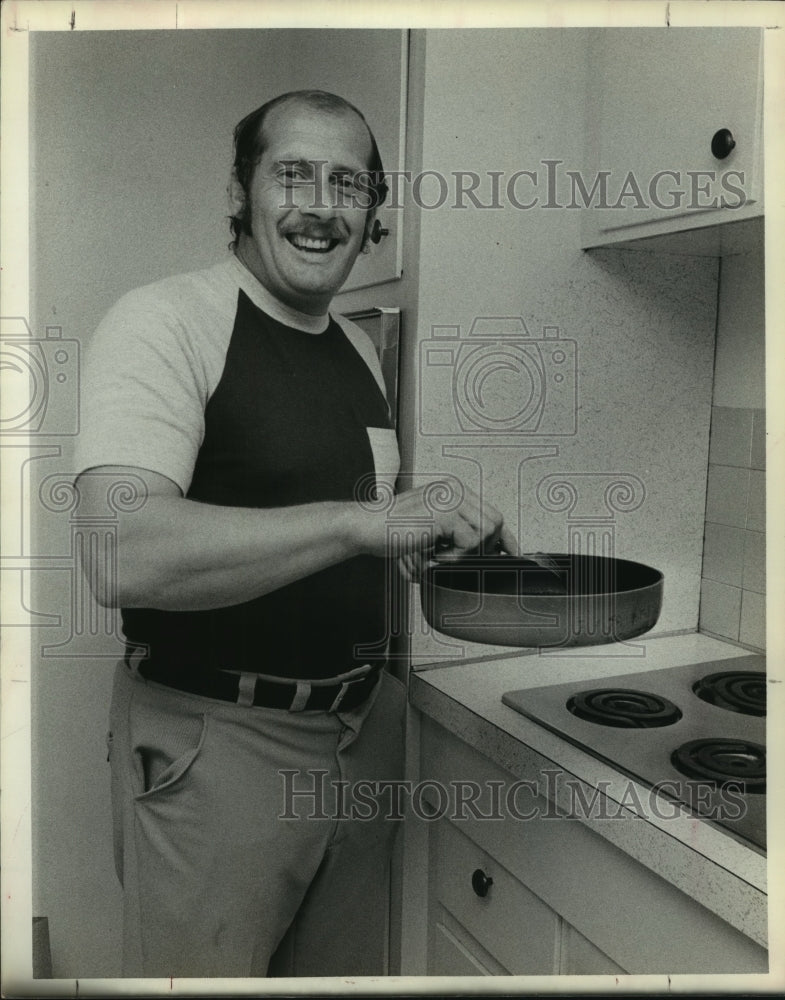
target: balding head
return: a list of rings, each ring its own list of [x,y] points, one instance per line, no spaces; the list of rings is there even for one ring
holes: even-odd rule
[[[234,131],[234,153],[233,174],[246,196],[244,209],[231,216],[230,225],[234,246],[241,234],[249,235],[250,222],[248,196],[254,172],[266,148],[265,126],[282,112],[299,107],[305,107],[324,114],[340,116],[352,115],[361,119],[371,144],[367,164],[368,182],[364,189],[371,201],[367,219],[371,220],[373,211],[384,202],[388,191],[384,178],[384,168],[375,138],[363,114],[354,105],[337,95],[322,90],[301,90],[284,93],[262,105],[239,122]],[[364,247],[369,237],[367,232]]]

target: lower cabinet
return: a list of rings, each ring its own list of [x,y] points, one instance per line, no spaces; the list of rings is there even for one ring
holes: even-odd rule
[[[496,962],[498,974],[549,974],[554,972],[554,962],[559,920],[558,915],[449,821],[443,818],[430,833],[430,897],[435,905],[433,914],[429,914],[434,941],[450,933],[482,961],[477,944]],[[450,915],[456,923],[445,921],[445,915]]]
[[[436,810],[440,818],[413,820],[427,823],[427,877],[419,905],[427,905],[427,975],[571,975],[763,973],[768,969],[767,951],[577,820],[557,817],[544,798],[523,822],[507,816],[491,818],[479,800],[476,809],[456,815]],[[454,785],[511,786],[517,779],[437,725],[424,718],[421,736],[421,777],[436,788]]]
[[[447,976],[509,975],[510,973],[487,951],[442,907],[438,907],[436,912],[432,914],[431,933],[428,951],[428,975]]]
[[[429,975],[526,975],[619,973],[624,971],[448,820],[443,818],[433,828],[430,839],[429,930]]]

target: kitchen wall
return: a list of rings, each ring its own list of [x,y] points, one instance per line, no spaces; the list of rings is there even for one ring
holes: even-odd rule
[[[580,210],[545,206],[545,160],[561,160],[563,170],[582,168],[587,62],[587,35],[572,31],[429,31],[426,42],[423,168],[449,173],[457,169],[479,172],[529,170],[538,172],[540,204],[532,209],[437,209],[421,212],[418,348],[424,352],[437,327],[457,327],[465,339],[476,317],[522,317],[532,339],[542,338],[543,327],[555,327],[576,358],[575,433],[558,436],[546,423],[538,434],[467,434],[449,413],[455,395],[441,368],[427,365],[419,353],[415,469],[425,477],[446,473],[485,493],[518,532],[523,550],[565,551],[569,531],[611,533],[615,554],[657,566],[665,575],[664,605],[656,633],[696,630],[698,621],[718,271],[717,260],[620,250],[580,251]],[[416,664],[503,652],[499,649],[435,637],[418,616],[414,624],[413,651]],[[552,510],[540,484],[555,473],[569,482],[579,498],[572,510]],[[608,509],[602,492],[611,481],[627,482],[634,496],[628,509]],[[528,182],[517,193],[523,203],[536,193]],[[509,384],[510,405],[523,389]],[[564,399],[552,398],[562,421]],[[568,204],[564,191],[552,201]]]
[[[700,609],[700,631],[765,650],[766,540],[765,481],[766,474],[765,427],[764,255],[762,225],[758,248],[722,259],[718,310],[714,392],[712,409]]]

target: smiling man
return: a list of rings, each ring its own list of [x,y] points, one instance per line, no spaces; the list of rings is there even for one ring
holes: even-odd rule
[[[402,777],[403,686],[382,668],[386,628],[385,557],[398,556],[410,573],[437,542],[459,553],[495,536],[511,547],[500,515],[468,492],[458,509],[437,515],[415,549],[392,551],[386,515],[361,499],[378,476],[395,476],[399,457],[376,354],[362,331],[327,310],[364,244],[386,186],[376,143],[360,111],[334,95],[309,91],[283,95],[244,118],[235,131],[235,161],[229,187],[234,252],[211,269],[168,279],[127,294],[104,319],[88,350],[78,462],[81,511],[103,515],[108,492],[122,482],[141,486],[144,503],[119,519],[116,580],[103,564],[84,567],[98,600],[121,607],[128,652],[116,672],[109,733],[116,864],[124,899],[124,974],[138,976],[362,975],[383,973],[387,870],[398,810],[390,805],[389,783]],[[365,819],[347,820],[341,806],[340,791],[360,785],[377,796]],[[409,490],[396,498],[397,514],[423,513],[423,490]]]
[[[264,148],[249,181],[247,163],[253,161],[254,147],[249,158],[240,146],[244,130],[258,126],[252,118],[241,124],[237,151],[241,160],[230,185],[230,195],[239,223],[237,255],[266,288],[280,300],[306,313],[325,314],[335,291],[343,285],[364,242],[372,213],[361,207],[361,192],[352,191],[352,178],[380,174],[379,154],[368,128],[358,114],[336,113],[337,107],[323,97],[320,104],[281,99],[264,112]],[[378,199],[385,189],[378,187],[373,193]]]

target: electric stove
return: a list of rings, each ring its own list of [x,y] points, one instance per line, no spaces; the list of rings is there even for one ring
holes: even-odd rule
[[[501,698],[505,704],[628,776],[687,808],[692,814],[717,824],[735,837],[766,853],[766,762],[765,739],[766,689],[765,657],[759,654],[645,672],[508,692]]]

